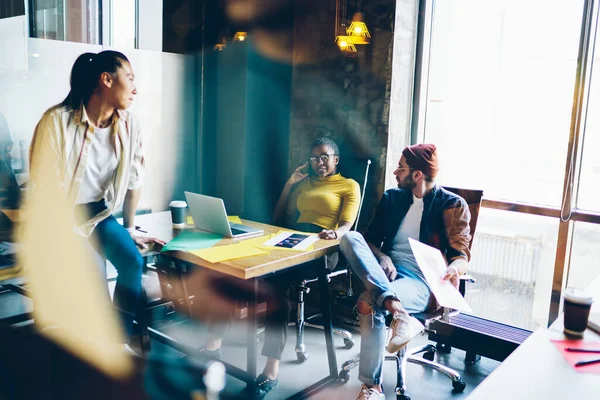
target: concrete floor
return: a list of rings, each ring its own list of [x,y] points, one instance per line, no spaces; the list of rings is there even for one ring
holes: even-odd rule
[[[435,399],[464,398],[486,377],[500,364],[494,360],[483,359],[474,366],[467,366],[463,363],[464,351],[454,349],[449,355],[436,354],[436,361],[455,369],[461,374],[467,386],[463,393],[453,393],[450,379],[438,372],[413,364],[408,364],[407,383],[407,394],[413,399]],[[282,357],[279,387],[267,398],[275,400],[287,398],[329,374],[323,332],[315,329],[306,329],[305,340],[309,359],[303,363],[298,362],[294,351],[295,335],[293,328],[290,328],[289,340]],[[246,358],[243,343],[245,332],[245,326],[242,324],[233,326],[223,345],[223,360],[245,369]],[[167,323],[160,330],[193,347],[201,346],[204,340],[205,329],[188,321],[175,323]],[[351,371],[350,381],[346,383],[336,383],[311,397],[313,399],[355,399],[360,389],[361,384],[357,378],[358,372],[356,368]],[[355,346],[351,349],[344,349],[342,338],[336,338],[338,370],[343,362],[358,355],[360,347],[360,336],[355,334]],[[389,361],[384,364],[384,387],[387,399],[396,399],[394,391],[396,378],[395,363]],[[228,376],[225,395],[234,397],[245,387],[244,383]],[[153,347],[153,353],[162,357],[172,357],[177,359],[181,354],[158,344]],[[419,336],[410,343],[411,347],[428,343],[426,336]],[[265,360],[264,356],[258,359],[258,371],[262,370]],[[193,379],[186,384],[194,385]],[[259,352],[262,347],[262,341],[259,345]],[[156,398],[162,398],[157,392]]]
[[[436,359],[445,365],[455,369],[461,374],[467,386],[463,393],[453,393],[450,380],[440,373],[414,364],[408,364],[407,381],[407,394],[413,399],[437,399],[464,398],[486,377],[500,364],[496,361],[484,359],[474,366],[467,366],[463,363],[464,351],[454,349],[449,355],[436,354]],[[282,357],[280,380],[280,385],[268,398],[273,400],[285,399],[327,375],[328,366],[323,331],[308,328],[305,335],[305,342],[309,359],[302,364],[297,361],[294,349],[295,343],[295,333],[292,326],[289,333],[288,343]],[[189,399],[189,392],[201,384],[201,376],[186,366],[199,364],[195,359],[181,359],[182,354],[153,340],[151,358],[167,362],[168,368],[150,365],[145,372],[145,388],[150,397],[156,399],[174,398]],[[192,347],[200,347],[206,340],[206,330],[200,324],[174,316],[157,318],[156,325],[164,332]],[[223,347],[223,359],[245,370],[246,360],[244,341],[246,332],[245,325],[242,323],[233,325],[226,337]],[[360,383],[357,378],[358,372],[356,368],[351,371],[350,381],[344,384],[339,382],[311,397],[313,399],[355,399],[360,389]],[[8,293],[0,296],[0,317],[6,317],[15,313],[31,311],[32,306],[31,301],[16,294]],[[345,349],[341,338],[336,338],[338,369],[344,361],[358,355],[360,347],[360,336],[355,334],[355,346],[351,349]],[[395,362],[386,362],[384,366],[384,385],[387,399],[395,399]],[[228,376],[223,398],[236,398],[245,385],[242,381]],[[422,336],[416,338],[410,343],[411,347],[427,343],[426,337]],[[262,370],[266,358],[260,356],[258,362],[258,371]],[[259,345],[259,353],[262,348],[262,341]]]

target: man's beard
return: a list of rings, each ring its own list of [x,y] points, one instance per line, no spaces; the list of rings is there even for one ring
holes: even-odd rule
[[[412,177],[412,175],[409,175],[403,179],[399,182],[398,183],[398,188],[403,189],[411,190],[415,188],[416,187],[416,183],[414,181]]]

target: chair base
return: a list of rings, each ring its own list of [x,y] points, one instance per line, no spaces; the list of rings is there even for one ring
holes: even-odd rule
[[[397,382],[395,392],[398,399],[410,400],[410,398],[405,394],[407,389],[405,375],[407,361],[408,362],[428,367],[440,372],[451,379],[453,391],[457,393],[461,392],[466,388],[466,384],[459,373],[453,369],[442,365],[433,361],[436,348],[434,344],[428,344],[420,347],[408,349],[405,347],[396,354],[385,356],[385,360],[390,361],[395,361],[397,368]],[[350,375],[350,370],[358,365],[360,361],[359,356],[343,363],[342,368],[339,374],[339,379],[345,383],[349,381]],[[423,353],[423,358],[417,355]]]

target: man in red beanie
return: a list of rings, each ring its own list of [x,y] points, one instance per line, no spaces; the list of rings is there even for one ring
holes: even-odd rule
[[[446,258],[448,265],[444,280],[450,280],[457,288],[459,275],[464,273],[470,257],[469,244],[471,236],[469,226],[470,212],[464,199],[440,187],[434,180],[439,170],[436,146],[431,143],[405,147],[395,172],[398,188],[387,190],[380,200],[375,215],[363,236],[357,232],[349,232],[341,239],[340,248],[354,272],[364,285],[364,290],[357,303],[361,332],[361,349],[359,371],[359,378],[363,384],[357,400],[383,400],[382,376],[383,350],[385,343],[385,315],[390,314],[394,316],[390,326],[391,336],[387,344],[388,352],[395,353],[401,350],[409,341],[423,330],[423,325],[409,314],[424,311],[434,304],[435,300],[414,257],[408,239],[412,238],[439,249]]]

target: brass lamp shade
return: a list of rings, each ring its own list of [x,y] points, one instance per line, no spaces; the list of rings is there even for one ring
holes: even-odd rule
[[[215,44],[214,49],[216,51],[222,51],[226,46],[226,41],[225,37],[222,37],[220,43]]]
[[[235,41],[242,42],[246,40],[247,36],[247,32],[237,32],[234,34],[233,41]]]
[[[357,50],[354,44],[353,37],[349,36],[337,36],[335,40],[335,41],[340,49],[340,50],[350,52],[357,52]]]
[[[353,44],[369,44],[371,36],[366,24],[362,21],[364,17],[362,12],[358,12],[354,14],[353,19],[349,27],[347,28],[346,33],[347,35],[353,37]]]

